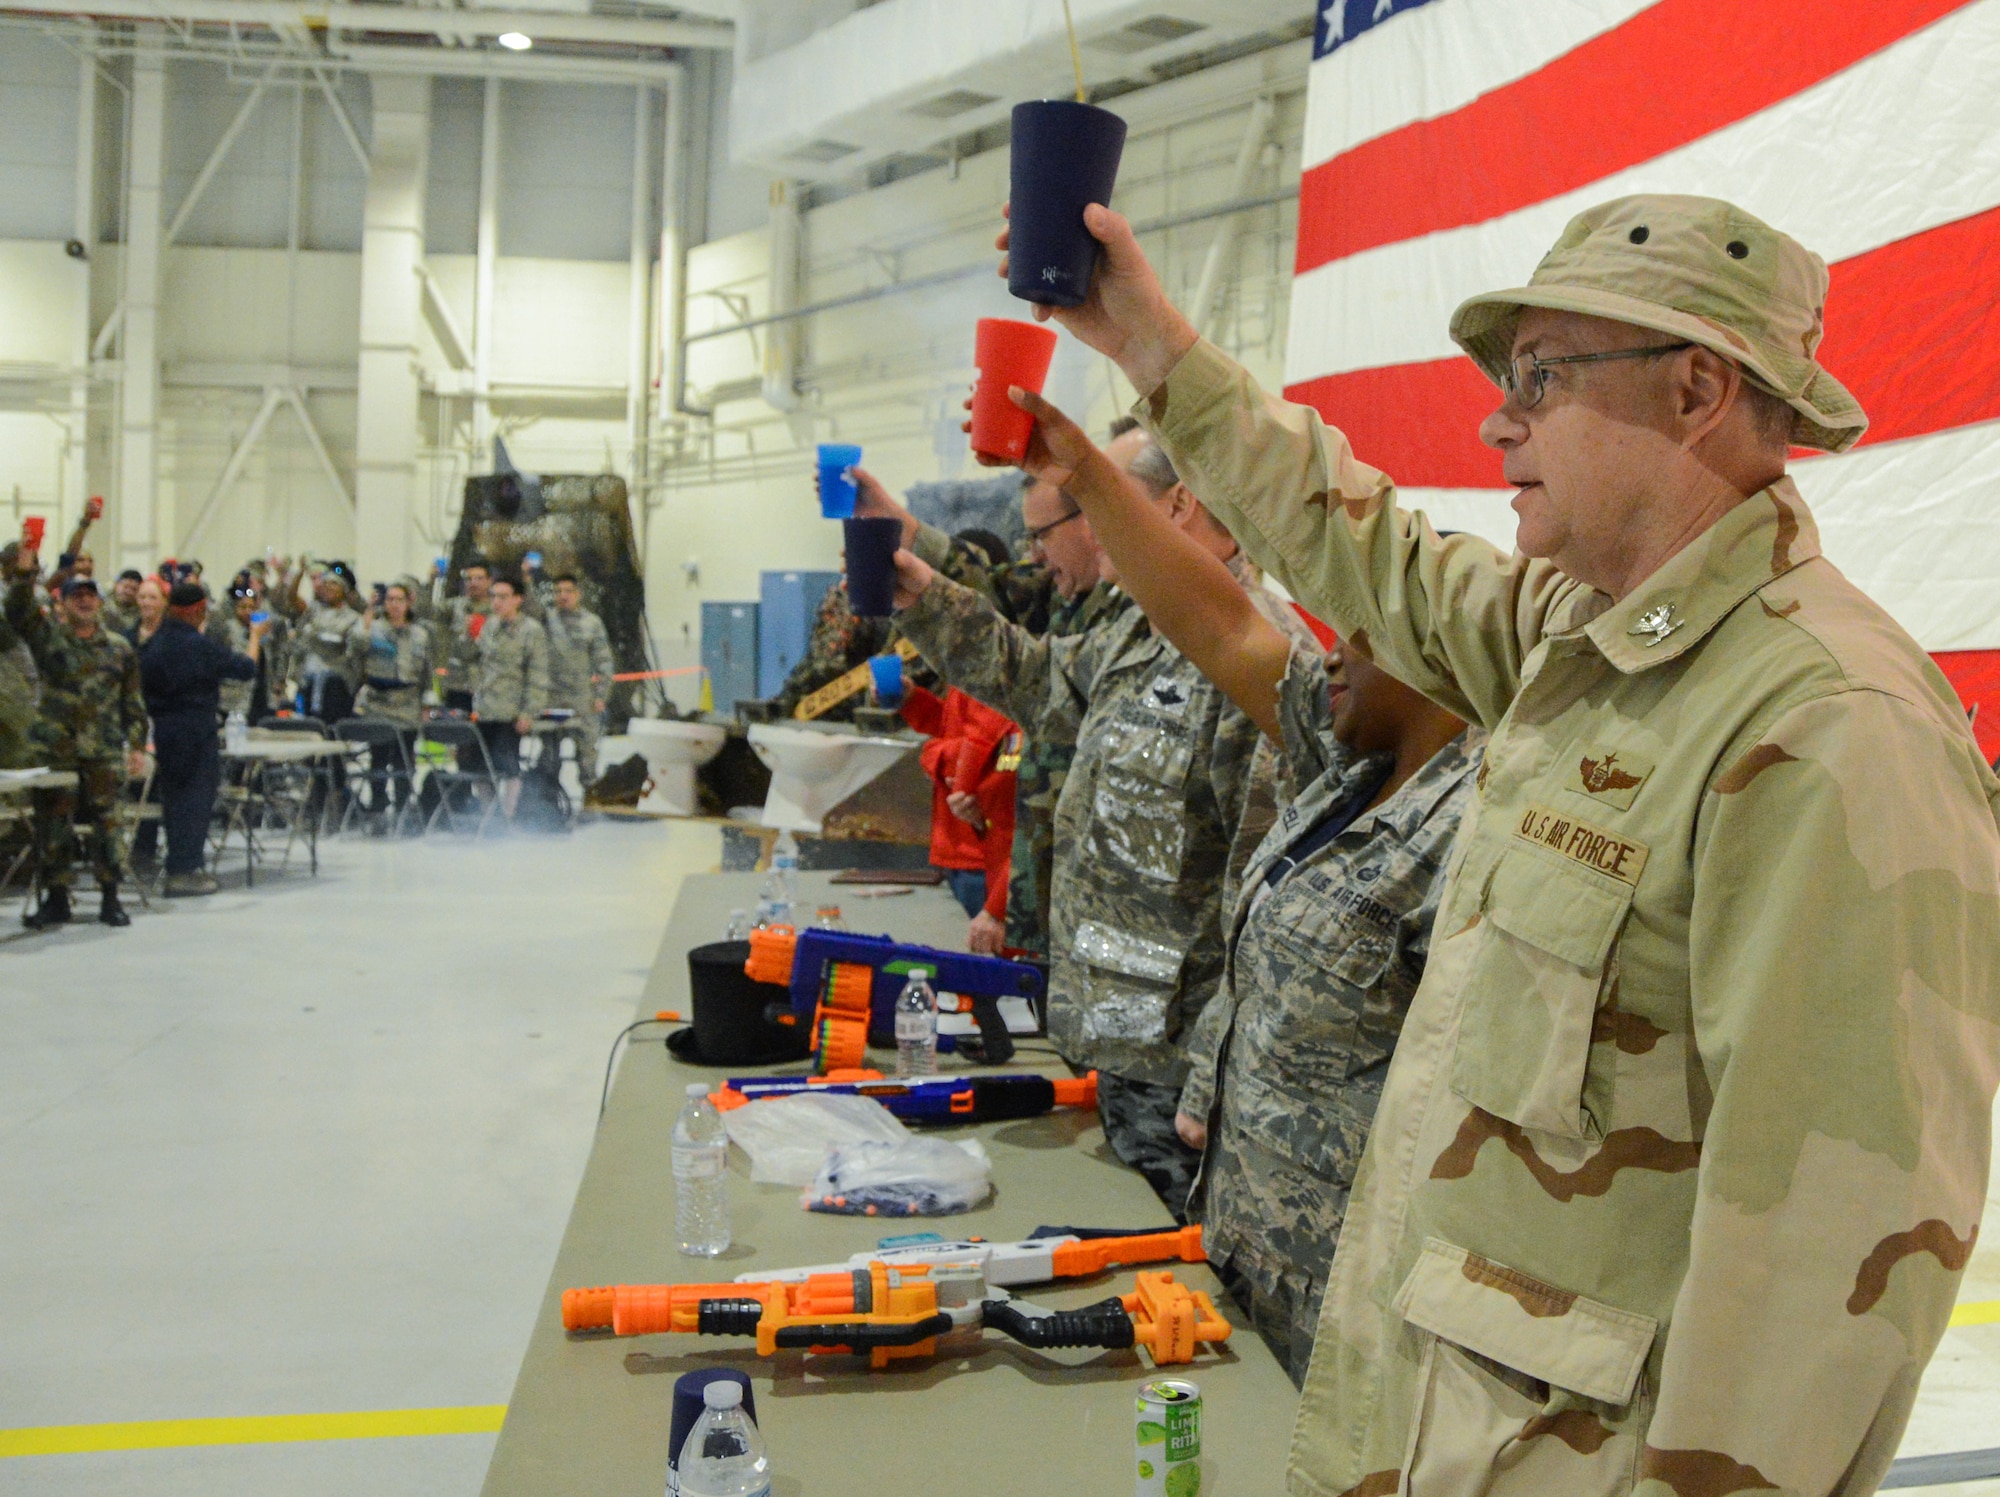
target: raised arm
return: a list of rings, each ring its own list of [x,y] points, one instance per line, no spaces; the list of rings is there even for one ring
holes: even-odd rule
[[[1118,578],[1160,633],[1176,646],[1267,736],[1279,740],[1278,689],[1290,658],[1291,640],[1260,613],[1225,565],[1175,525],[1147,495],[1142,485],[1115,465],[1075,423],[1038,395],[1022,391],[1019,403],[1037,417],[1036,434],[1025,460],[1029,471],[1058,485],[1084,509],[1096,538],[1117,568]]]

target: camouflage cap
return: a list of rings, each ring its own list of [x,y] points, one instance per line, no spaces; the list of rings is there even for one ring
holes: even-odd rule
[[[1452,337],[1496,384],[1508,368],[1518,313],[1528,306],[1576,312],[1642,327],[1707,347],[1735,363],[1751,383],[1782,399],[1797,412],[1792,439],[1798,445],[1838,452],[1853,447],[1867,427],[1867,417],[1851,394],[1817,362],[1829,276],[1824,262],[1794,240],[1726,201],[1690,196],[1636,195],[1597,205],[1572,219],[1524,287],[1476,295],[1458,307],[1449,326]]]

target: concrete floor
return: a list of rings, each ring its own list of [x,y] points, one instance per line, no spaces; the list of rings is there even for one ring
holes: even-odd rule
[[[319,880],[292,875],[197,902],[159,902],[123,933],[88,924],[54,935],[0,940],[0,1208],[6,1224],[0,1259],[0,1427],[499,1404],[507,1399],[589,1148],[607,1046],[633,1012],[682,875],[717,866],[717,829],[692,823],[599,821],[564,839],[328,843]],[[0,1491],[45,1494],[476,1494],[494,1437],[457,1435],[34,1457],[0,1461]],[[19,929],[12,905],[0,907],[0,937]]]
[[[157,906],[123,933],[85,924],[52,937],[14,937],[16,910],[0,906],[0,1300],[0,1428],[503,1404],[509,1394],[588,1149],[607,1045],[632,1013],[682,875],[716,866],[717,829],[703,824],[617,821],[554,839],[330,843],[317,882],[297,870],[256,890]],[[494,1439],[475,1434],[45,1456],[0,1461],[0,1492],[226,1497],[247,1494],[473,1497]],[[1950,1330],[1923,1388],[1904,1455],[2000,1447],[2000,1323]],[[1961,1301],[2000,1301],[2000,1193],[1994,1196]],[[1935,1497],[2000,1497],[2000,1481],[1924,1489]]]

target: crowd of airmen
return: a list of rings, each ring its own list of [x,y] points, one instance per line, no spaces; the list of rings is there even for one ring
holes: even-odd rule
[[[1634,196],[1575,217],[1526,286],[1471,298],[1450,333],[1499,391],[1478,432],[1516,489],[1517,549],[1436,530],[1313,409],[1273,398],[1174,309],[1121,215],[1086,210],[1104,256],[1085,302],[1054,317],[1131,381],[1137,425],[1100,446],[1037,394],[1013,392],[1038,423],[1022,466],[1033,562],[989,568],[858,473],[861,514],[903,517],[894,627],[944,680],[1014,718],[1049,768],[1023,781],[1009,942],[1048,959],[1051,1032],[1067,1062],[1099,1070],[1107,1141],[1180,1211],[1204,1221],[1209,1257],[1302,1388],[1287,1481],[1297,1495],[1869,1493],[1885,1476],[1979,1235],[2000,1059],[2000,790],[1950,685],[1919,646],[1829,563],[1787,464],[1792,447],[1847,451],[1867,426],[1860,406],[1818,360],[1829,280],[1824,261],[1738,207],[1707,198]],[[1323,654],[1259,583],[1253,561],[1339,635]]]
[[[615,666],[602,618],[584,607],[581,583],[574,575],[509,577],[479,559],[462,565],[459,595],[442,597],[442,570],[430,586],[407,574],[364,593],[348,563],[271,555],[243,566],[226,584],[226,606],[205,608],[206,635],[256,668],[220,687],[220,718],[254,725],[275,716],[309,717],[331,726],[356,715],[389,721],[411,740],[427,713],[456,711],[478,719],[508,812],[519,793],[519,741],[546,711],[566,712],[584,788],[595,779],[597,743]],[[6,593],[0,616],[0,769],[46,768],[76,774],[77,786],[35,792],[35,875],[45,901],[26,917],[31,927],[66,922],[79,856],[87,857],[102,894],[101,918],[109,925],[129,924],[118,894],[129,857],[119,802],[149,771],[150,717],[139,668],[143,652],[170,616],[170,598],[213,595],[199,562],[169,559],[150,575],[127,569],[102,593],[85,542],[91,514],[50,568],[20,541],[0,549]],[[145,865],[156,855],[157,828],[142,820],[129,858]],[[213,892],[206,874],[168,892]],[[390,826],[384,804],[367,824],[378,832]],[[384,784],[386,761],[370,771]]]

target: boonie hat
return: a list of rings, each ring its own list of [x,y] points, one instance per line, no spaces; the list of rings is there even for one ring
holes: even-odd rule
[[[1530,307],[1576,312],[1646,328],[1710,349],[1737,364],[1749,382],[1785,401],[1797,413],[1791,440],[1797,445],[1840,453],[1856,444],[1868,420],[1854,396],[1817,362],[1829,277],[1824,261],[1787,236],[1724,200],[1691,196],[1637,194],[1598,205],[1573,218],[1524,286],[1475,296],[1459,306],[1451,320],[1450,335],[1496,384],[1508,370],[1519,313]]]

